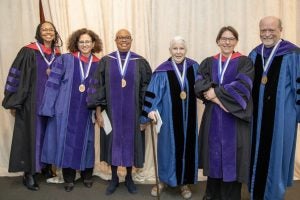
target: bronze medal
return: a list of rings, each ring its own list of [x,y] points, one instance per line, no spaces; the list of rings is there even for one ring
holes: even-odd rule
[[[126,87],[126,81],[123,77],[121,81],[121,86],[122,88]]]
[[[181,91],[180,94],[180,98],[183,100],[185,100],[187,96],[186,92],[185,91]]]
[[[268,79],[266,75],[264,75],[261,80],[261,83],[265,85],[267,83]]]
[[[49,66],[46,70],[46,73],[49,77],[51,70]]]
[[[84,84],[80,84],[79,89],[79,90],[81,93],[85,91],[85,85]]]

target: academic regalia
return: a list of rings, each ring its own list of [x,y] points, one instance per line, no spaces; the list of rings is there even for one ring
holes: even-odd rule
[[[270,67],[267,73],[267,82],[263,85],[262,80],[263,71],[261,54],[262,44],[257,47],[251,52],[249,56],[255,64],[255,77],[253,91],[254,110],[253,123],[252,143],[251,176],[250,184],[251,198],[255,199],[257,198],[269,200],[284,199],[284,194],[287,186],[291,186],[293,180],[294,162],[296,139],[297,127],[300,117],[300,61],[300,49],[292,43],[282,40],[271,63]],[[272,49],[265,48],[264,59],[268,58]]]
[[[96,71],[88,92],[89,94],[87,102],[89,107],[94,108],[99,105],[103,111],[105,108],[112,126],[112,132],[107,136],[103,129],[101,129],[100,138],[100,160],[114,166],[122,166],[129,167],[134,166],[139,168],[143,167],[144,159],[144,134],[141,133],[140,128],[140,119],[145,90],[150,80],[152,72],[148,62],[142,57],[131,51],[124,79],[126,82],[126,86],[122,88],[122,77],[119,71],[117,56],[117,52],[112,52],[112,53],[102,58]],[[122,63],[127,54],[121,52],[120,55]]]
[[[183,90],[177,77],[171,58],[159,65],[155,72],[154,72],[146,93],[143,113],[144,117],[144,121],[146,121],[149,112],[157,110],[160,114],[163,123],[158,134],[157,144],[158,173],[160,181],[171,186],[176,186],[196,183],[198,176],[198,137],[197,114],[197,104],[196,97],[194,93],[194,85],[198,64],[193,60],[186,58],[186,75],[184,79]],[[186,99],[181,99],[180,93],[184,90],[186,94]],[[184,73],[182,64],[177,64],[180,72]]]
[[[42,164],[40,160],[40,156],[45,129],[47,121],[47,118],[38,116],[38,107],[40,106],[44,92],[44,87],[48,76],[46,72],[49,67],[45,60],[43,58],[38,48],[36,43],[31,43],[20,50],[11,67],[7,79],[2,106],[7,109],[16,109],[15,121],[11,149],[8,172],[19,172],[21,171],[33,174],[40,171],[42,167]],[[51,48],[47,48],[43,45],[39,44],[43,53],[49,62],[53,57],[53,59],[60,54],[58,49],[56,49],[54,54]]]
[[[80,60],[79,62],[78,52],[71,54],[72,53],[64,54],[57,58],[53,65],[52,71],[46,84],[45,92],[40,110],[40,114],[49,117],[47,128],[45,136],[42,154],[42,162],[53,164],[60,168],[70,168],[80,170],[84,170],[87,168],[93,168],[94,164],[94,126],[92,120],[92,110],[87,109],[86,101],[88,84],[92,75],[93,75],[100,59],[93,55],[89,72],[88,69],[89,58],[80,55]],[[80,61],[82,64],[84,73],[89,75],[83,80],[81,73]],[[85,84],[85,90],[79,89],[81,84]]]
[[[250,156],[250,137],[252,110],[252,102],[251,93],[254,70],[251,60],[235,51],[232,56],[224,75],[222,83],[220,80],[220,69],[218,73],[219,54],[205,59],[200,65],[198,72],[198,79],[195,85],[195,94],[205,103],[205,109],[202,118],[199,135],[199,167],[203,169],[203,175],[216,179],[220,179],[224,182],[233,182],[235,181],[247,183],[248,180]],[[227,113],[218,105],[205,99],[203,93],[213,86],[216,96],[228,111]],[[222,65],[228,58],[222,57]]]

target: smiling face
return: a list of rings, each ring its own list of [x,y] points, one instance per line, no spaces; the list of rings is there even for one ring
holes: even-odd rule
[[[228,57],[232,52],[233,54],[234,49],[237,44],[238,41],[237,40],[231,31],[227,30],[225,31],[224,31],[220,38],[217,42],[217,46],[218,45],[223,56]]]
[[[129,51],[131,47],[132,39],[131,35],[129,31],[125,29],[122,29],[117,32],[115,40],[117,47],[120,52],[127,52]]]
[[[88,34],[83,34],[79,37],[78,44],[78,48],[82,55],[86,56],[87,57],[91,54],[92,50],[94,47],[94,42],[92,40],[91,36]]]
[[[172,42],[171,43],[169,50],[173,60],[174,60],[175,64],[176,62],[177,64],[182,62],[185,58],[187,51],[185,43],[183,40],[176,40]]]
[[[50,44],[51,47],[51,43],[55,38],[55,29],[52,25],[52,24],[45,22],[47,23],[42,24],[42,25],[40,29],[40,35],[45,45],[48,46]]]
[[[278,41],[280,40],[281,36],[282,29],[281,25],[280,20],[274,17],[266,17],[261,20],[259,25],[260,31],[260,38],[263,44],[267,47],[271,47],[275,46]]]

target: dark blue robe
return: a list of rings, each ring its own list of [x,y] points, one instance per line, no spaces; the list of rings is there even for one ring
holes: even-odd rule
[[[17,172],[24,171],[33,174],[40,171],[43,166],[40,157],[43,139],[44,137],[47,119],[38,115],[38,109],[41,103],[44,92],[44,87],[48,77],[46,73],[48,66],[44,60],[35,43],[31,43],[20,50],[10,69],[5,87],[4,98],[2,104],[5,109],[16,109],[16,112],[13,136],[8,171],[11,172]],[[50,60],[52,51],[41,44],[41,48],[44,53],[46,58]],[[57,48],[55,56],[60,54]]]
[[[261,51],[262,45],[260,45],[251,52],[249,56],[254,63],[255,67],[255,77],[253,91],[254,112],[253,121],[251,168],[251,180],[249,188],[251,192],[251,198],[257,198],[269,200],[280,200],[284,198],[286,187],[291,186],[293,179],[295,150],[297,129],[297,124],[300,118],[300,49],[292,43],[283,40],[280,45],[271,64],[270,68],[267,74],[268,78],[268,82],[264,85],[261,81],[263,70],[261,56]],[[271,49],[265,49],[265,57],[269,56]]]
[[[45,92],[40,110],[40,114],[49,117],[42,153],[42,162],[53,164],[60,168],[70,168],[79,170],[83,170],[87,168],[93,168],[94,164],[94,126],[92,122],[92,110],[88,109],[86,104],[87,90],[90,78],[94,73],[99,60],[94,55],[88,77],[84,81],[86,89],[83,93],[79,91],[79,86],[82,82],[81,81],[79,59],[76,53],[72,54],[64,54],[58,58],[53,65],[52,71],[46,84]],[[85,67],[87,64],[87,58],[81,57]]]
[[[126,80],[126,87],[122,88],[121,85],[121,76],[118,67],[116,52],[112,52],[112,53],[102,58],[89,88],[89,94],[87,102],[89,107],[94,108],[97,106],[101,106],[102,110],[106,109],[112,125],[112,132],[107,136],[101,128],[100,137],[100,160],[105,161],[110,165],[127,167],[134,166],[139,168],[143,167],[144,159],[144,136],[140,130],[140,118],[145,91],[150,80],[152,72],[148,62],[142,57],[132,52],[129,60],[128,65],[124,79]],[[122,61],[127,54],[121,55]]]
[[[223,82],[220,83],[218,75],[218,64],[219,54],[213,57],[206,58],[200,65],[198,72],[198,79],[195,85],[195,89],[196,95],[205,103],[205,109],[202,118],[199,135],[199,146],[200,156],[199,165],[203,170],[203,174],[212,178],[218,178],[225,182],[230,182],[237,181],[247,183],[248,179],[250,159],[250,137],[252,110],[252,102],[251,93],[254,74],[254,69],[250,59],[238,53],[233,53],[230,61],[224,75]],[[212,86],[217,97],[223,105],[229,112],[225,112],[219,105],[205,99],[202,94]],[[222,63],[223,65],[227,58],[222,57]]]
[[[161,116],[163,122],[157,141],[158,174],[160,181],[171,186],[175,186],[189,184],[195,184],[198,178],[198,137],[197,114],[197,104],[196,97],[194,93],[194,86],[198,64],[193,60],[186,58],[187,67],[184,82],[184,90],[186,93],[187,98],[183,101],[180,97],[181,88],[174,69],[173,70],[171,58],[158,66],[153,75],[146,93],[143,111],[143,122],[147,122],[147,116],[150,111],[158,110]]]

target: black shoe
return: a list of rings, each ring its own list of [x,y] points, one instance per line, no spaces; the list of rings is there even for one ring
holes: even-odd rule
[[[93,181],[91,180],[84,180],[83,183],[85,187],[90,188],[92,187],[93,183]]]
[[[71,192],[74,188],[74,183],[65,183],[65,184],[64,188],[66,192]]]
[[[43,175],[44,175],[46,179],[52,178],[56,176],[57,175],[53,172],[52,167],[52,165],[51,164],[47,164],[46,167],[41,170]]]
[[[202,200],[212,200],[213,198],[209,196],[208,196],[205,194]]]
[[[39,186],[36,181],[34,175],[28,174],[30,173],[25,173],[23,177],[23,183],[25,187],[26,185],[27,189],[35,191],[39,190]]]
[[[115,192],[115,191],[119,185],[119,178],[115,178],[117,179],[112,179],[109,184],[106,190],[106,195],[110,195]]]
[[[132,176],[126,176],[125,179],[125,185],[127,188],[129,193],[133,194],[137,193],[137,189],[132,179]]]

